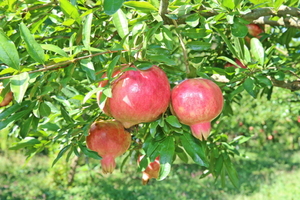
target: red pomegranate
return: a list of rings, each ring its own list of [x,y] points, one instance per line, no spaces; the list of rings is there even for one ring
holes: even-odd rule
[[[111,84],[112,88],[112,98],[107,98],[103,111],[122,123],[125,128],[128,128],[134,125],[145,122],[150,122],[156,120],[160,115],[166,111],[170,101],[170,87],[168,79],[163,70],[156,66],[153,66],[146,70],[141,70],[136,68],[136,70],[131,70],[124,72]],[[100,88],[104,86],[108,83],[103,81],[99,83]],[[97,97],[99,102],[100,97],[103,93],[99,92]],[[114,74],[116,76],[122,72],[118,72]]]
[[[247,68],[247,66],[243,65],[240,60],[236,59],[235,58],[235,62],[242,68]],[[225,68],[229,67],[233,67],[237,68],[237,66],[233,64],[228,62],[229,63],[225,63],[227,64],[223,67]]]
[[[13,93],[11,91],[7,93],[6,93],[3,99],[0,103],[0,107],[2,107],[6,106],[12,101],[13,97]],[[0,83],[0,95],[1,93],[4,88],[2,83]]]
[[[264,32],[262,28],[259,25],[255,24],[251,24],[253,23],[246,25],[248,29],[248,32],[250,36],[255,37],[259,39],[261,38],[261,33],[263,33]],[[250,43],[251,38],[248,36],[245,37],[246,42]]]
[[[158,178],[159,174],[160,166],[159,157],[158,157],[152,162],[151,162],[143,172],[142,179],[142,184],[145,185],[148,183],[151,178]],[[144,155],[140,156],[139,155],[138,162],[139,164],[140,162],[144,156]]]
[[[131,137],[130,133],[126,131],[121,123],[117,121],[113,120],[109,120],[105,121],[98,121],[93,123],[90,128],[89,134],[86,138],[87,147],[92,150],[97,152],[102,158],[101,163],[103,173],[112,173],[116,166],[115,158],[121,155],[126,152],[126,150],[130,147],[131,141]]]
[[[215,118],[221,113],[223,106],[223,97],[221,89],[212,81],[207,79],[197,78],[192,79],[188,79],[182,82],[173,88],[171,95],[171,110],[174,115],[178,117],[179,121],[182,123],[190,126],[193,134],[195,137],[201,140],[207,138],[210,132],[211,126],[211,121]]]

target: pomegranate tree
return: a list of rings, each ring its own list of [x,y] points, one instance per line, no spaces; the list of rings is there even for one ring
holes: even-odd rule
[[[189,125],[194,136],[200,140],[207,139],[210,132],[211,126],[211,121],[217,117],[221,113],[223,106],[223,97],[221,89],[211,80],[199,78],[189,79],[182,82],[173,88],[171,95],[171,109],[173,114],[178,117],[179,121],[184,124]]]
[[[168,79],[163,70],[156,66],[153,66],[146,70],[141,70],[136,68],[136,70],[130,70],[122,73],[120,71],[114,74],[114,76],[121,75],[116,80],[111,83],[112,93],[112,98],[107,98],[103,111],[110,116],[121,122],[126,129],[134,125],[144,122],[150,122],[156,120],[161,114],[165,112],[168,107],[170,100],[170,87]],[[104,81],[99,83],[100,88],[104,86],[108,83]],[[101,91],[98,95],[98,102],[101,97]]]
[[[146,169],[141,173],[143,173],[142,178],[142,184],[145,185],[148,183],[151,178],[158,178],[159,174],[160,166],[159,157],[157,157],[153,162],[149,163],[149,164]],[[144,155],[138,157],[138,163],[140,163],[140,162],[144,156]]]
[[[101,163],[103,173],[112,173],[116,166],[115,158],[121,155],[126,152],[126,150],[130,147],[131,141],[131,137],[130,133],[126,131],[121,123],[117,121],[113,120],[109,120],[105,121],[98,121],[93,123],[90,128],[89,134],[86,138],[87,147],[92,150],[97,152],[102,158]]]

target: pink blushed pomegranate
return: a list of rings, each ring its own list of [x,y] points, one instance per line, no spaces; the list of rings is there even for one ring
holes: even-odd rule
[[[145,185],[148,183],[151,178],[158,178],[159,174],[160,167],[160,163],[159,161],[160,157],[157,157],[154,161],[150,163],[147,167],[142,173],[143,173],[142,178],[142,184]],[[144,155],[138,157],[138,163],[140,163],[140,162],[144,156]]]
[[[170,87],[168,79],[164,71],[157,66],[153,66],[146,70],[142,70],[138,69],[134,70],[130,70],[122,73],[111,85],[112,89],[112,98],[107,99],[103,111],[122,123],[125,128],[128,128],[134,125],[145,122],[150,122],[156,120],[161,114],[165,112],[168,107],[170,100]],[[108,83],[100,83],[100,87]],[[98,94],[98,99],[100,99],[101,93]]]
[[[93,123],[90,128],[89,134],[86,138],[87,147],[92,150],[97,152],[102,158],[101,163],[103,173],[112,173],[116,167],[115,158],[125,153],[130,146],[131,142],[131,137],[130,133],[126,131],[121,123],[117,121],[113,120],[109,120],[105,121],[98,121]]]
[[[246,25],[248,29],[248,32],[250,36],[255,37],[259,39],[261,38],[261,35],[264,31],[259,25],[255,24],[251,24],[253,23]],[[248,36],[246,36],[245,39],[247,43],[250,43],[251,38]]]
[[[222,111],[224,102],[222,92],[220,88],[213,81],[206,79],[198,78],[193,79],[189,79],[182,82],[173,88],[171,95],[171,110],[174,115],[178,117],[179,121],[182,123],[190,126],[193,135],[200,140],[204,139],[206,140],[210,132],[211,128],[211,121],[217,117]]]

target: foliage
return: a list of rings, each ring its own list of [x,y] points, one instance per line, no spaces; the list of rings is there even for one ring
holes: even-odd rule
[[[0,110],[0,131],[9,129],[13,137],[18,138],[18,142],[9,147],[13,150],[24,149],[29,158],[40,152],[59,146],[60,150],[53,165],[64,155],[68,161],[72,155],[79,156],[82,152],[87,156],[95,158],[95,153],[87,149],[85,141],[90,126],[95,120],[108,118],[101,110],[96,101],[95,94],[101,89],[105,95],[110,96],[110,87],[100,88],[96,87],[104,72],[111,74],[116,66],[133,64],[142,69],[157,64],[166,72],[172,87],[177,83],[187,78],[199,77],[213,79],[222,89],[225,100],[225,106],[222,115],[213,122],[223,123],[227,116],[235,115],[232,108],[234,104],[240,102],[243,96],[258,98],[265,95],[270,100],[274,86],[284,87],[293,90],[300,89],[296,81],[299,71],[299,42],[297,38],[300,32],[294,27],[270,26],[265,23],[265,32],[260,39],[252,38],[250,44],[243,39],[247,34],[246,24],[251,23],[243,17],[248,11],[269,6],[278,11],[281,4],[297,8],[297,1],[247,1],[218,1],[184,0],[164,1],[153,0],[143,1],[102,0],[92,1],[45,0],[35,1],[25,1],[4,1],[0,3],[0,78],[6,88],[1,92],[0,102],[10,89],[14,94],[14,102]],[[189,127],[179,123],[169,110],[157,121],[138,125],[132,132],[134,142],[127,156],[136,156],[139,152],[144,153],[153,161],[159,154],[161,158],[161,170],[159,180],[163,179],[170,173],[172,164],[177,157],[186,162],[191,158],[203,172],[201,178],[211,174],[216,178],[221,177],[223,185],[227,175],[234,186],[238,187],[239,183],[236,171],[231,160],[232,156],[239,155],[236,146],[250,139],[251,135],[232,138],[216,127],[207,141],[200,141],[191,136]],[[223,68],[227,61],[233,63],[235,57],[249,68]]]

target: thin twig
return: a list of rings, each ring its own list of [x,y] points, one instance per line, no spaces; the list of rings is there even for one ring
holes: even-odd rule
[[[56,63],[52,65],[40,65],[36,67],[43,67],[43,68],[36,70],[26,72],[30,74],[34,73],[46,71],[51,70],[53,70],[53,68],[59,68],[61,66],[70,64],[78,61],[83,59],[90,58],[100,55],[111,53],[116,53],[120,51],[108,51],[104,52],[101,52],[84,56],[72,59],[67,61]],[[0,80],[8,79],[13,77],[13,75],[11,76],[0,77]],[[127,50],[123,50],[120,52],[127,52]]]

